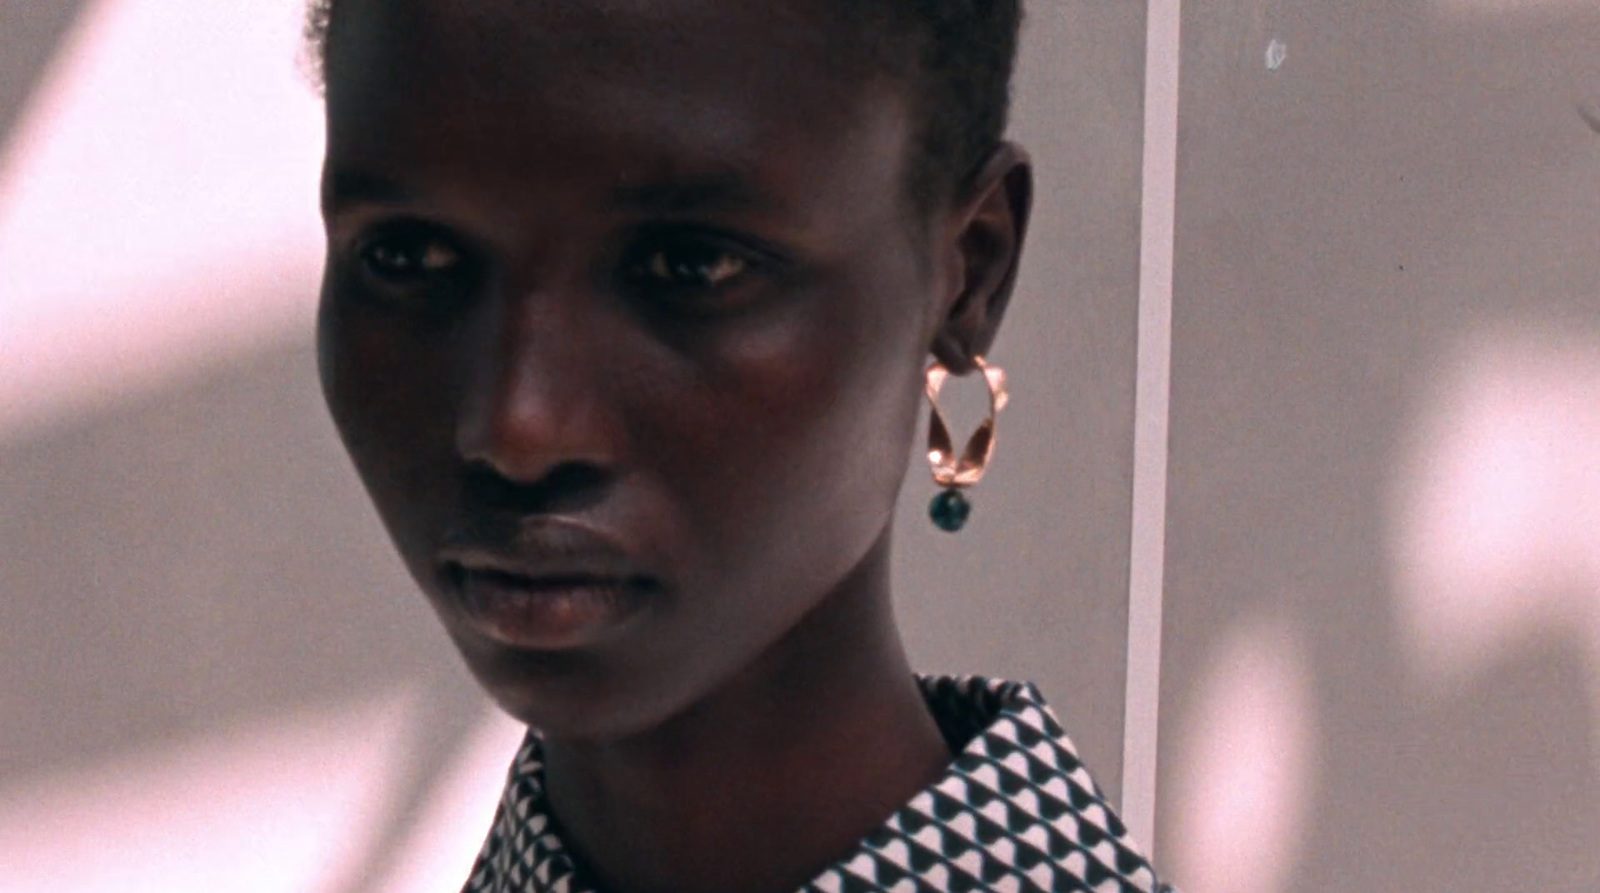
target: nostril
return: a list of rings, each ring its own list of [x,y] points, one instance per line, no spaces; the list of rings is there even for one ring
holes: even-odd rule
[[[581,462],[568,462],[555,466],[538,485],[555,492],[574,492],[598,489],[603,487],[609,475],[606,471],[591,463]]]
[[[464,585],[466,577],[466,571],[464,566],[457,562],[451,561],[444,565],[443,573],[446,580],[449,585],[454,588],[459,589]]]
[[[571,461],[555,464],[540,478],[530,481],[512,480],[487,463],[476,462],[469,466],[465,482],[468,505],[495,511],[521,515],[578,512],[598,504],[609,490],[613,477],[612,472],[594,463]]]

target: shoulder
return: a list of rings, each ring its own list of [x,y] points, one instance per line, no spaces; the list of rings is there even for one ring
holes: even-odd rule
[[[1058,890],[1077,889],[1163,893],[1173,889],[1159,882],[1154,869],[1078,755],[1075,746],[1037,688],[1030,683],[974,677],[919,677],[931,709],[949,738],[954,730],[970,731],[944,779],[906,807],[941,828],[943,855],[969,859],[981,879],[1014,877],[1018,889]]]

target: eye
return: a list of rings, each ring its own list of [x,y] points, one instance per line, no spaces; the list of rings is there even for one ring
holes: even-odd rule
[[[438,235],[423,231],[399,231],[382,234],[367,243],[361,253],[363,263],[370,272],[379,278],[393,284],[415,283],[450,275],[459,271],[464,261],[462,252]]]
[[[682,239],[656,244],[637,252],[627,266],[626,275],[634,286],[648,290],[669,291],[714,290],[735,281],[749,270],[751,264],[747,258],[730,249],[706,240]]]

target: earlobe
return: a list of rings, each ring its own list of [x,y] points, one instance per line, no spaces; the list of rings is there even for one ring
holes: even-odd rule
[[[1024,149],[1008,141],[1000,145],[971,179],[954,217],[957,230],[952,241],[953,265],[958,270],[951,282],[955,292],[929,350],[953,374],[966,374],[977,368],[973,358],[984,355],[995,340],[1014,286],[1030,213],[1033,188],[1031,162]]]

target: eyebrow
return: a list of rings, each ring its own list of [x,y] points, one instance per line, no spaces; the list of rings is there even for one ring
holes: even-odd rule
[[[619,209],[637,213],[666,214],[709,213],[718,212],[727,213],[772,210],[780,204],[775,198],[753,187],[747,179],[729,169],[712,173],[680,179],[621,185],[613,189],[612,204]]]
[[[325,209],[330,212],[335,212],[354,205],[365,204],[404,204],[416,202],[417,196],[413,191],[390,179],[363,171],[348,169],[333,169],[329,174],[323,188],[322,198]]]
[[[640,214],[678,215],[696,213],[728,213],[774,210],[781,204],[776,198],[752,186],[746,178],[731,170],[721,170],[689,177],[619,185],[614,188],[609,200],[611,209]],[[357,169],[332,169],[323,188],[323,205],[331,213],[362,204],[396,205],[417,203],[421,197],[416,191],[386,177]]]

